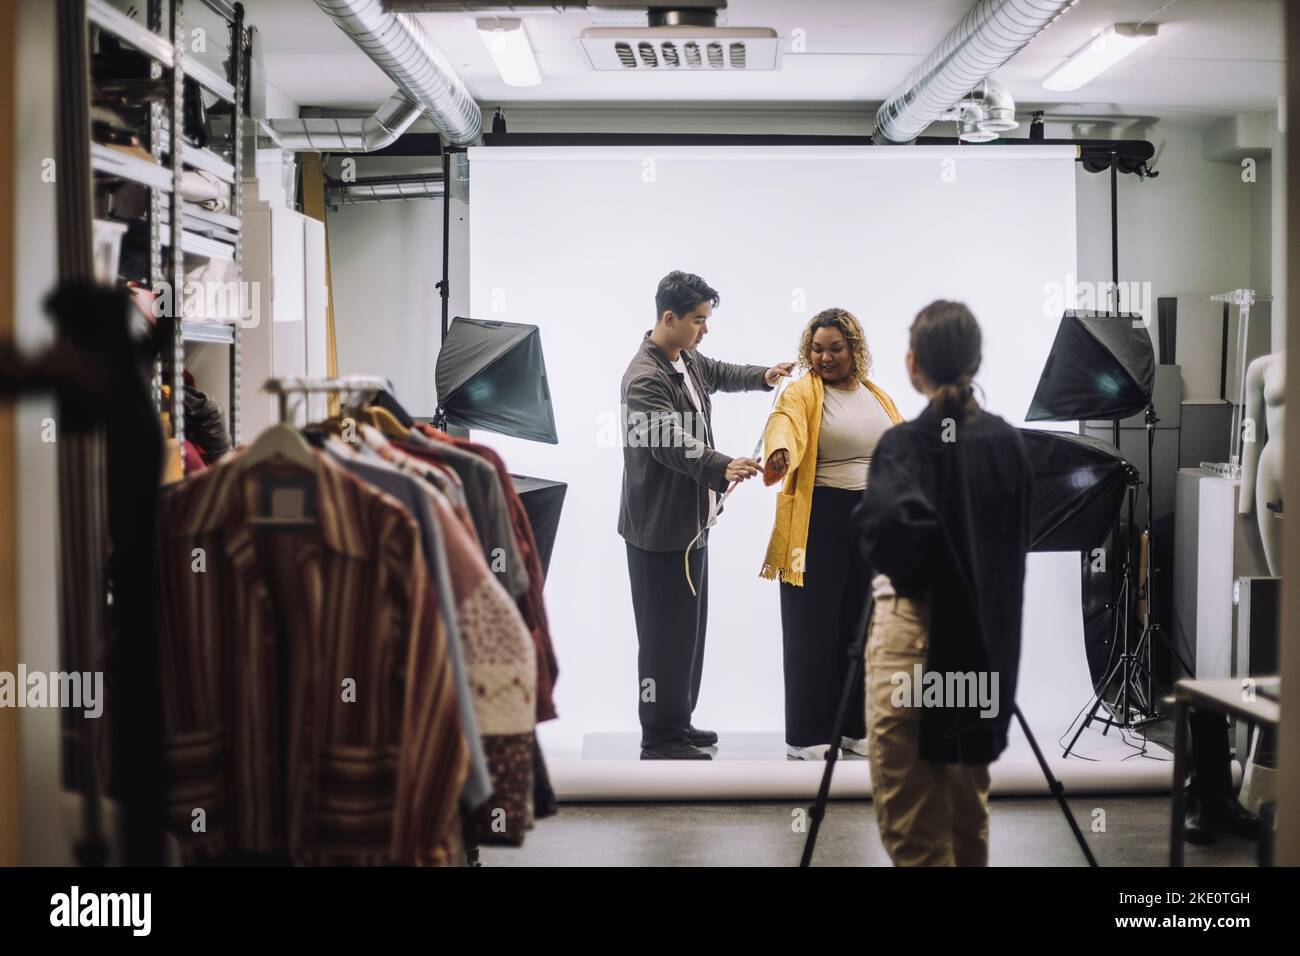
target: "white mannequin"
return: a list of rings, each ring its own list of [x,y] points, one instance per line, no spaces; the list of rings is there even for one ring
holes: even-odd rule
[[[1281,576],[1282,531],[1279,516],[1267,508],[1268,503],[1277,501],[1283,497],[1283,441],[1285,374],[1285,350],[1259,357],[1250,363],[1246,376],[1244,422],[1253,424],[1253,441],[1243,441],[1242,479],[1238,513],[1249,514],[1253,508],[1270,573]],[[1249,431],[1243,437],[1252,437]]]

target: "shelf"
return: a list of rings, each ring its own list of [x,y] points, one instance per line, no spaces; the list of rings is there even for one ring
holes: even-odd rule
[[[91,143],[91,161],[92,169],[98,172],[139,183],[150,188],[170,193],[173,185],[172,173],[168,167],[136,157],[97,143]]]
[[[182,248],[184,253],[199,256],[210,259],[221,259],[234,260],[234,247],[227,243],[217,241],[187,230],[183,230]],[[162,245],[169,246],[171,241],[171,230],[169,226],[160,230]]]
[[[228,163],[210,150],[182,142],[182,163],[192,168],[208,172],[230,185],[234,185],[235,172],[232,164]],[[163,154],[170,157],[170,123],[164,119],[161,130]]]
[[[235,98],[234,86],[210,68],[195,59],[189,58],[183,58],[182,70],[185,76],[194,79],[207,89],[233,105]]]
[[[183,230],[221,242],[234,243],[239,237],[239,224],[238,219],[223,213],[211,212],[196,204],[187,202],[183,206]],[[164,206],[159,220],[164,228],[170,228],[170,209]],[[220,217],[216,222],[212,217]]]
[[[188,202],[183,202],[183,212],[187,220],[191,218],[228,231],[237,232],[241,231],[241,222],[239,218],[231,214],[208,210],[199,204]]]
[[[234,186],[234,167],[209,150],[188,144],[182,144],[182,159],[184,163],[194,168],[211,173],[230,185]]]
[[[223,323],[183,321],[181,325],[182,338],[184,342],[229,345],[233,345],[235,337],[234,325]]]
[[[105,0],[87,0],[86,6],[88,19],[101,29],[115,36],[168,67],[173,65],[173,47],[167,40],[113,7]]]

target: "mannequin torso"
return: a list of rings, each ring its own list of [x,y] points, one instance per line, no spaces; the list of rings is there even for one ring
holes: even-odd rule
[[[1245,418],[1248,441],[1243,441],[1243,468],[1239,512],[1245,515],[1254,510],[1269,569],[1275,575],[1281,574],[1281,520],[1267,505],[1281,499],[1283,486],[1282,474],[1284,421],[1285,355],[1284,351],[1260,357],[1250,363],[1246,377]]]

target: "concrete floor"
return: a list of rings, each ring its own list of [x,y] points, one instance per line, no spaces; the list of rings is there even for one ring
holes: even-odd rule
[[[748,803],[564,804],[557,816],[540,820],[521,848],[483,847],[480,857],[484,866],[791,866],[799,862],[805,834],[794,829],[799,803]],[[1083,796],[1072,798],[1072,808],[1101,866],[1166,866],[1168,857],[1169,802],[1167,796]],[[998,798],[991,802],[990,863],[996,866],[1067,866],[1085,864],[1057,803],[1049,798]],[[877,833],[870,801],[837,801],[831,804],[819,836],[815,864],[821,866],[889,866]],[[1186,846],[1187,866],[1249,866],[1255,863],[1257,843],[1224,836],[1211,847]],[[1094,819],[1102,821],[1104,812],[1105,832],[1091,832]]]

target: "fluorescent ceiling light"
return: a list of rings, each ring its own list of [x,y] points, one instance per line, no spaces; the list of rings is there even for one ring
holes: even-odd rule
[[[1085,46],[1073,54],[1066,62],[1043,81],[1043,88],[1055,91],[1071,91],[1080,88],[1123,59],[1156,35],[1158,28],[1156,24],[1114,24],[1096,36]]]
[[[515,18],[481,18],[476,20],[476,27],[503,81],[509,86],[526,87],[539,85],[541,81],[540,71],[521,19]]]

